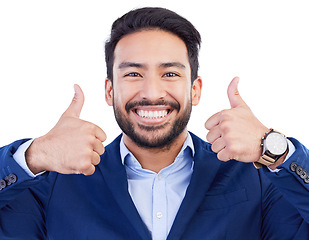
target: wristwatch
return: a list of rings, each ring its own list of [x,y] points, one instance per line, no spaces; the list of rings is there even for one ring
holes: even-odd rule
[[[266,133],[264,137],[262,139],[262,143],[261,145],[263,148],[262,154],[258,161],[253,163],[254,165],[257,169],[262,167],[263,165],[268,166],[273,164],[282,156],[288,151],[288,143],[286,138],[285,135],[273,129],[270,129],[270,131]]]

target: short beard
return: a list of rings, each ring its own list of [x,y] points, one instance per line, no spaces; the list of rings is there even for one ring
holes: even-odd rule
[[[158,126],[150,126],[138,125],[141,129],[145,130],[150,134],[138,134],[134,128],[133,123],[128,120],[121,112],[116,106],[114,102],[113,107],[116,120],[119,126],[124,133],[136,144],[140,147],[150,149],[169,149],[175,140],[185,129],[189,121],[192,109],[191,99],[188,103],[188,106],[182,114],[182,115],[177,118],[173,124],[173,125],[169,132],[160,136],[156,135],[156,132],[156,131],[167,127],[172,123],[166,123],[162,125]],[[177,110],[179,113],[180,106],[175,107],[175,104],[168,104],[173,106],[175,111]],[[129,109],[135,105],[133,103],[131,107],[129,103],[130,108],[126,106],[126,110],[129,114]],[[156,136],[152,139],[146,137],[150,135],[154,135]],[[156,103],[156,104],[146,104],[148,105],[165,105],[161,103],[160,104]],[[144,103],[138,102],[139,105],[147,105]]]

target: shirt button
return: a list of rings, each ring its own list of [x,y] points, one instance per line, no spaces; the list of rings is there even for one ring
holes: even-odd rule
[[[161,180],[162,179],[162,175],[160,174],[158,174],[158,180]]]
[[[164,216],[163,215],[162,212],[157,212],[156,215],[157,218],[160,219]]]

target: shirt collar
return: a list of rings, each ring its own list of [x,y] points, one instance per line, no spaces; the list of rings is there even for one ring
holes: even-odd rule
[[[187,137],[177,157],[183,155],[186,148],[192,149],[191,150],[192,156],[193,158],[195,153],[193,141],[191,136],[188,132],[187,134]],[[120,152],[122,164],[124,164],[125,158],[128,154],[132,156],[134,156],[133,155],[125,145],[124,143],[123,136],[121,137],[120,146]]]

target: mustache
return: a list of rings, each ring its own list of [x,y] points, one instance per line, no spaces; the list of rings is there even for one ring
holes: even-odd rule
[[[180,109],[180,104],[177,102],[168,101],[161,99],[155,101],[151,101],[146,99],[144,100],[128,102],[125,106],[125,110],[129,113],[130,109],[134,108],[138,106],[150,106],[161,105],[168,106],[172,108],[177,110],[178,112]]]

